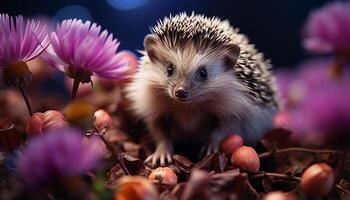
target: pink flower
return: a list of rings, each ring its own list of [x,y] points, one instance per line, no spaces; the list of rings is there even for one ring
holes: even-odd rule
[[[49,44],[49,37],[45,26],[39,22],[32,20],[28,20],[25,22],[22,16],[18,16],[14,18],[6,14],[0,14],[0,69],[5,68],[16,63],[21,62],[26,62],[35,58],[41,54]]]
[[[339,83],[332,74],[332,65],[333,67],[336,59],[323,58],[321,59],[316,59],[308,60],[298,66],[299,70],[283,70],[277,71],[276,76],[278,87],[280,90],[282,98],[285,104],[285,108],[289,109],[289,106],[294,106],[308,94],[316,90],[322,90],[330,85],[335,85]],[[345,69],[342,75],[342,79],[350,80],[350,71]]]
[[[349,80],[345,80],[336,84],[330,84],[328,85],[310,92],[298,105],[297,109],[291,111],[290,116],[289,127],[297,133],[303,135],[305,140],[312,138],[314,141],[316,136],[322,142],[335,143],[339,144],[347,141],[350,137],[349,133],[350,129],[350,108],[349,104],[350,100],[350,94],[345,91],[350,91],[350,84]]]
[[[276,120],[280,126],[281,123],[295,132],[300,141],[313,144],[325,144],[325,143],[342,145],[342,142],[348,141],[350,128],[350,94],[345,91],[350,91],[350,70],[344,70],[342,78],[336,78],[331,75],[330,67],[334,64],[334,59],[318,59],[305,62],[301,65],[299,70],[295,72],[286,72],[278,77],[282,88],[285,94],[286,100],[285,112],[279,114],[275,120]]]
[[[116,52],[119,46],[117,39],[113,39],[113,35],[108,33],[107,30],[101,31],[101,27],[94,23],[87,21],[84,23],[80,20],[74,19],[72,20],[65,20],[59,25],[57,25],[56,31],[51,34],[51,44],[47,50],[43,57],[46,60],[58,69],[66,73],[70,77],[79,81],[79,82],[86,83],[91,81],[91,75],[95,75],[103,78],[119,80],[125,78],[125,74],[128,70],[127,60],[120,54]]]
[[[20,156],[17,165],[19,174],[22,176],[25,181],[35,187],[40,185],[49,183],[51,181],[53,182],[65,177],[78,176],[86,172],[95,168],[103,155],[103,147],[97,138],[92,138],[88,140],[84,140],[84,135],[77,130],[76,129],[65,129],[55,129],[40,137],[33,138]]]
[[[294,72],[294,71],[283,69],[281,70],[276,70],[276,83],[278,86],[279,91],[283,100],[285,101],[289,100],[289,95],[291,84],[295,81],[296,75]]]
[[[330,52],[344,53],[349,56],[350,52],[350,2],[334,2],[329,4],[318,10],[312,12],[309,17],[305,25],[304,32],[304,39],[303,44],[306,49],[312,52],[317,53],[332,53]]]

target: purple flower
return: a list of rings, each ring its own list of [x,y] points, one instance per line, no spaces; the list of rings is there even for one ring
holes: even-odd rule
[[[9,85],[22,86],[28,85],[31,80],[31,74],[27,65],[26,62],[35,58],[40,55],[49,44],[49,36],[45,25],[39,22],[32,20],[28,20],[25,22],[22,16],[18,16],[15,18],[11,17],[6,14],[0,14],[0,67],[3,71],[3,81]]]
[[[276,71],[276,83],[278,86],[279,91],[283,100],[286,101],[288,101],[289,97],[289,93],[291,84],[294,82],[295,78],[296,75],[294,71],[283,69],[284,70],[280,70]]]
[[[286,108],[287,116],[287,127],[296,132],[302,142],[316,144],[323,144],[326,142],[334,144],[347,140],[339,139],[340,138],[350,137],[350,108],[349,104],[350,100],[350,94],[346,91],[350,91],[350,75],[349,70],[345,70],[341,78],[336,78],[331,75],[330,66],[334,65],[334,59],[317,59],[303,63],[298,71],[289,73],[286,72],[278,76],[278,83],[280,83],[287,99],[287,104]]]
[[[350,93],[346,92],[350,90],[350,81],[346,80],[333,84],[328,85],[310,92],[303,100],[299,102],[297,109],[290,111],[290,120],[289,125],[296,133],[305,134],[306,138],[311,135],[315,140],[315,136],[322,140],[322,142],[334,142],[339,143],[343,142],[338,137],[345,138],[343,137],[349,138],[350,124],[350,108],[349,104],[350,100]]]
[[[95,168],[103,155],[102,144],[95,137],[88,140],[78,130],[72,129],[59,129],[57,130],[51,130],[51,132],[47,132],[44,136],[33,138],[20,156],[17,165],[19,174],[22,176],[25,181],[35,187],[41,185],[49,183],[51,181],[55,181],[65,177],[77,176]]]
[[[344,70],[342,77],[335,77],[332,73],[333,68],[336,63],[336,59],[323,58],[325,59],[313,59],[305,62],[299,66],[298,74],[295,80],[299,85],[304,87],[304,93],[308,93],[312,92],[316,90],[323,90],[331,85],[338,84],[339,80],[343,79],[348,81],[350,77],[349,70]]]
[[[307,94],[312,92],[316,90],[322,90],[330,85],[337,85],[340,79],[350,80],[350,71],[345,69],[341,78],[337,78],[332,75],[332,68],[335,64],[336,61],[334,59],[324,58],[322,59],[314,59],[307,61],[300,65],[298,70],[283,70],[277,71],[276,78],[277,76],[277,82],[280,92],[281,90],[282,97],[286,104],[287,108],[288,108],[290,102],[294,106],[301,100],[306,97]]]
[[[334,2],[329,4],[318,10],[312,12],[309,17],[305,25],[304,32],[304,39],[303,44],[306,49],[312,52],[317,53],[328,53],[333,52],[342,53],[346,55],[350,55],[350,2]]]
[[[56,31],[51,34],[51,44],[44,55],[44,59],[53,65],[58,69],[66,73],[70,77],[79,81],[79,82],[86,83],[91,81],[90,77],[93,75],[108,79],[113,79],[117,80],[125,78],[125,73],[128,69],[127,61],[122,54],[116,53],[119,46],[117,39],[113,39],[113,35],[108,33],[107,30],[101,31],[101,27],[94,23],[87,21],[84,23],[80,20],[75,19],[71,20],[65,20],[59,25],[57,25]]]
[[[40,55],[49,44],[49,37],[46,29],[44,25],[39,22],[32,20],[28,20],[25,22],[22,16],[18,16],[14,18],[6,14],[0,14],[0,69],[5,68],[11,65],[15,64],[19,62],[25,62],[33,59]]]

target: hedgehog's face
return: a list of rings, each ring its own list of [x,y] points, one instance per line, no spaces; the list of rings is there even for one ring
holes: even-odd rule
[[[161,77],[158,83],[166,95],[175,101],[181,103],[196,103],[207,100],[209,98],[213,99],[216,96],[210,96],[210,91],[216,92],[218,84],[228,73],[230,78],[234,76],[229,71],[233,72],[233,66],[235,63],[239,54],[239,48],[235,45],[228,46],[216,49],[210,47],[197,49],[194,44],[190,42],[183,44],[184,46],[177,48],[166,45],[166,43],[160,41],[156,36],[148,35],[145,40],[145,49],[152,63],[151,69],[161,76]]]

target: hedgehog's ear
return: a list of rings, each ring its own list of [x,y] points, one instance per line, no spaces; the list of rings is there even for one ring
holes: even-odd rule
[[[227,66],[231,67],[235,65],[240,54],[240,47],[238,45],[234,44],[227,44],[224,46],[225,50],[225,64],[227,64]]]
[[[145,37],[144,42],[144,46],[148,56],[152,62],[153,62],[160,59],[159,58],[157,55],[156,46],[158,42],[158,38],[154,35],[153,34],[149,34]]]

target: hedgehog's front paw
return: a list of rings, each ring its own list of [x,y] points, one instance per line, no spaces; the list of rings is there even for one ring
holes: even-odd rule
[[[149,156],[147,158],[145,161],[147,163],[151,162],[152,167],[156,167],[159,161],[160,165],[160,166],[164,166],[167,164],[173,163],[172,162],[172,153],[173,155],[172,148],[168,145],[158,145],[158,146],[155,152]]]
[[[219,150],[219,146],[215,144],[206,144],[208,145],[204,145],[201,149],[199,154],[199,158],[204,158],[202,157],[208,156],[214,153],[217,153]]]
[[[216,153],[220,150],[219,149],[218,145],[209,145],[206,150],[206,155],[210,155],[214,153]]]

